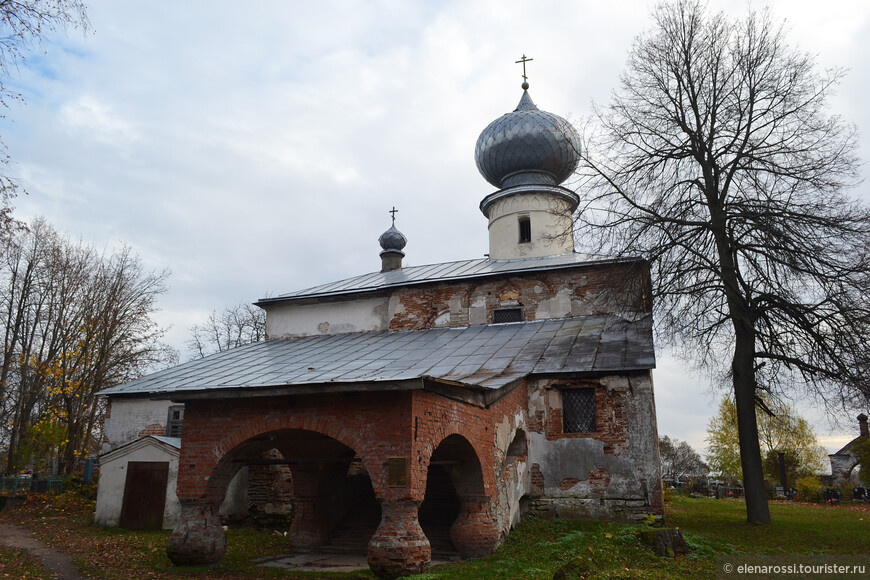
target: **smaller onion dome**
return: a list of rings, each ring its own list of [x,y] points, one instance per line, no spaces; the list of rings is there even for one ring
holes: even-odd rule
[[[579,163],[580,141],[576,130],[568,121],[557,115],[539,110],[525,89],[516,110],[500,117],[488,125],[479,136],[475,151],[475,161],[480,172],[489,183],[500,188],[523,184],[559,185],[571,176]]]
[[[400,251],[407,245],[407,238],[393,225],[381,235],[378,240],[380,245],[384,251]]]

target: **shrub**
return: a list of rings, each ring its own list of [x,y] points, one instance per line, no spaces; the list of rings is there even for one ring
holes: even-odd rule
[[[794,486],[803,501],[810,501],[815,498],[817,494],[821,492],[822,488],[822,484],[817,476],[810,475],[798,478],[795,483]]]

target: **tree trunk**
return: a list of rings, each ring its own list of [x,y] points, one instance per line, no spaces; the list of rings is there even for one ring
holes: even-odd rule
[[[770,524],[770,517],[766,487],[764,481],[762,460],[758,435],[757,418],[755,408],[754,333],[751,328],[746,328],[739,322],[735,320],[735,348],[732,362],[733,382],[737,415],[738,433],[748,523]]]

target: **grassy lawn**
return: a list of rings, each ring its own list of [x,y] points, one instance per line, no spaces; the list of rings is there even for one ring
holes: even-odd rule
[[[505,579],[551,580],[560,568],[562,579],[714,578],[715,555],[867,554],[870,531],[870,506],[834,507],[785,503],[771,504],[773,523],[767,527],[746,524],[743,501],[676,497],[667,504],[668,525],[681,528],[692,550],[688,556],[675,560],[658,557],[636,539],[639,526],[559,520],[528,520],[517,527],[501,550],[481,560],[436,566],[416,580],[456,580]],[[258,567],[251,560],[289,553],[284,537],[271,532],[232,528],[228,533],[228,552],[218,568],[175,568],[164,555],[168,532],[138,532],[101,528],[91,524],[93,501],[68,492],[50,501],[37,495],[22,506],[0,513],[0,521],[25,526],[38,538],[70,556],[84,573],[95,579],[120,580],[195,578],[201,579],[340,578],[371,578],[371,574],[293,573],[282,570]],[[47,578],[35,561],[16,551],[0,548],[0,578]]]

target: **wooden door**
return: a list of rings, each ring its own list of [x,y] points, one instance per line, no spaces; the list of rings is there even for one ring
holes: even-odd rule
[[[121,527],[131,529],[162,529],[168,477],[169,462],[128,462],[120,522]]]

